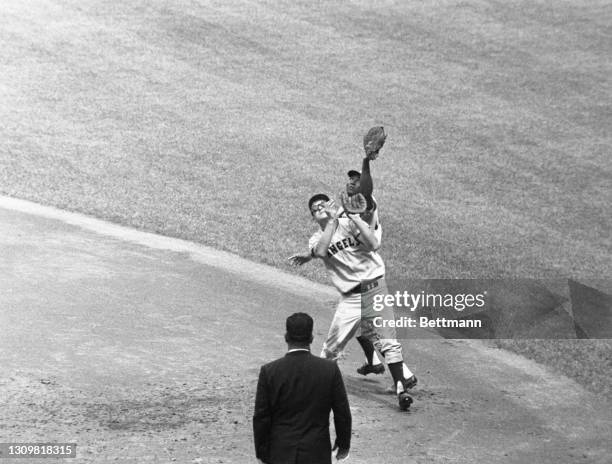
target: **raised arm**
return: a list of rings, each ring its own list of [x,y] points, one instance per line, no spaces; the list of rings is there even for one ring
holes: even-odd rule
[[[377,237],[373,228],[371,228],[369,224],[362,219],[359,214],[350,214],[346,216],[348,216],[359,231],[360,232],[359,239],[366,247],[370,251],[376,251],[380,248],[381,244],[380,240]]]
[[[327,254],[333,235],[338,225],[338,220],[339,219],[335,218],[328,221],[318,242],[313,249],[313,256],[319,258],[325,258]]]
[[[373,180],[371,175],[370,166],[370,158],[366,156],[363,160],[360,180],[360,184],[359,193],[363,194],[367,202],[367,209],[370,210],[373,208],[373,201],[372,197],[373,189]]]
[[[338,225],[338,220],[339,214],[343,211],[336,204],[334,200],[330,200],[325,206],[324,210],[328,217],[328,219],[323,228],[323,231],[319,240],[312,250],[313,256],[320,258],[326,258],[330,244],[334,233]]]

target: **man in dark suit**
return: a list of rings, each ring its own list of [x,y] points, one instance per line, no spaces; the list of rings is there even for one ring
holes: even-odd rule
[[[265,464],[331,464],[332,449],[329,430],[330,411],[334,412],[334,423],[337,437],[333,448],[337,450],[336,459],[345,459],[349,453],[351,434],[351,415],[347,396],[341,373],[336,363],[315,356],[310,353],[310,345],[313,339],[313,320],[307,313],[295,313],[287,318],[285,339],[289,349],[285,356],[263,366],[260,371],[256,396],[253,422],[256,457]]]

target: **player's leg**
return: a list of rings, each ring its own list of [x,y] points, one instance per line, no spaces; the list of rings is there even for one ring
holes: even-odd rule
[[[417,385],[417,378],[404,362],[402,352],[402,345],[397,339],[387,338],[380,338],[381,347],[381,351],[384,355],[386,361],[394,381],[394,385],[396,386],[398,380],[401,380],[403,389],[410,389]],[[386,337],[390,335],[387,334],[378,334]]]
[[[416,378],[409,368],[403,361],[402,350],[402,346],[397,340],[395,328],[391,327],[376,328],[370,323],[363,321],[360,328],[361,335],[369,339],[375,347],[377,352],[381,354],[387,363],[396,363],[401,361],[403,376],[408,380],[404,383],[408,388],[412,388],[417,382]],[[395,316],[393,308],[386,305],[379,311],[373,311],[373,301],[376,295],[386,295],[388,292],[385,279],[383,278],[377,281],[378,285],[362,295],[362,317],[370,320],[376,317],[380,317],[384,320],[393,320]]]
[[[331,324],[327,338],[323,346],[321,357],[332,359],[337,359],[348,342],[354,335],[360,334],[356,337],[366,356],[366,363],[356,370],[362,375],[367,375],[371,373],[378,374],[384,373],[384,366],[380,360],[385,358],[380,352],[380,343],[377,350],[371,340],[371,333],[366,335],[361,335],[361,304],[360,295],[358,294],[347,298],[343,298],[339,304]]]
[[[382,356],[376,348],[369,335],[364,333],[361,323],[358,335],[356,338],[363,351],[367,361],[357,369],[357,373],[365,376],[369,374],[382,374],[385,370],[384,366],[381,361]]]
[[[381,360],[385,358],[380,354],[380,347],[377,349],[371,339],[372,334],[367,332],[372,330],[367,326],[360,324],[356,339],[363,351],[367,361],[357,369],[357,373],[365,376],[369,374],[382,374],[385,370]],[[360,304],[360,312],[362,308]]]
[[[327,338],[323,345],[321,356],[328,359],[338,359],[346,345],[355,334],[359,328],[361,320],[361,294],[352,294],[354,295],[342,296],[335,311],[328,333]]]
[[[381,350],[393,379],[400,409],[405,410],[409,408],[413,401],[407,391],[407,380],[404,369],[406,367],[403,361],[401,349],[401,344],[396,340],[387,337],[391,336],[373,325],[373,319],[369,319],[362,322],[363,325],[369,324],[372,328],[372,332],[376,334],[372,338],[373,344],[377,340],[380,342]]]
[[[388,292],[384,279],[378,280],[378,286],[367,292],[362,295],[364,307],[363,314],[369,317],[362,322],[362,327],[366,326],[370,327],[375,336],[368,333],[373,343],[380,343],[380,350],[384,357],[394,382],[399,402],[400,408],[404,410],[408,408],[412,402],[412,398],[406,393],[410,383],[409,379],[414,378],[414,384],[416,384],[416,378],[405,365],[403,361],[402,350],[401,344],[397,341],[394,327],[374,327],[373,321],[375,317],[370,317],[371,313],[369,309],[373,304],[374,296],[378,294],[386,295]],[[394,316],[393,309],[385,306],[382,311],[378,311],[376,315],[384,320],[393,320]]]

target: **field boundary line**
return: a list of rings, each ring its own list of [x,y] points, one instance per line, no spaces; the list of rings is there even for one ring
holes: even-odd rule
[[[59,221],[91,232],[155,249],[189,254],[193,260],[206,265],[224,270],[253,282],[277,288],[287,292],[325,302],[337,298],[337,293],[332,287],[312,281],[306,278],[288,273],[275,267],[250,261],[235,254],[183,239],[165,236],[120,225],[80,213],[72,212],[12,197],[0,195],[0,207],[5,209],[45,218]]]

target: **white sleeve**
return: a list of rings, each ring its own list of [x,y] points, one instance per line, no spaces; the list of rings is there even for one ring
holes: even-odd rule
[[[312,257],[313,255],[314,257],[314,249],[318,243],[321,237],[321,232],[317,231],[310,237],[309,242],[309,251]]]
[[[374,230],[374,234],[377,239],[380,242],[378,243],[382,243],[382,227],[379,223],[377,221]]]

